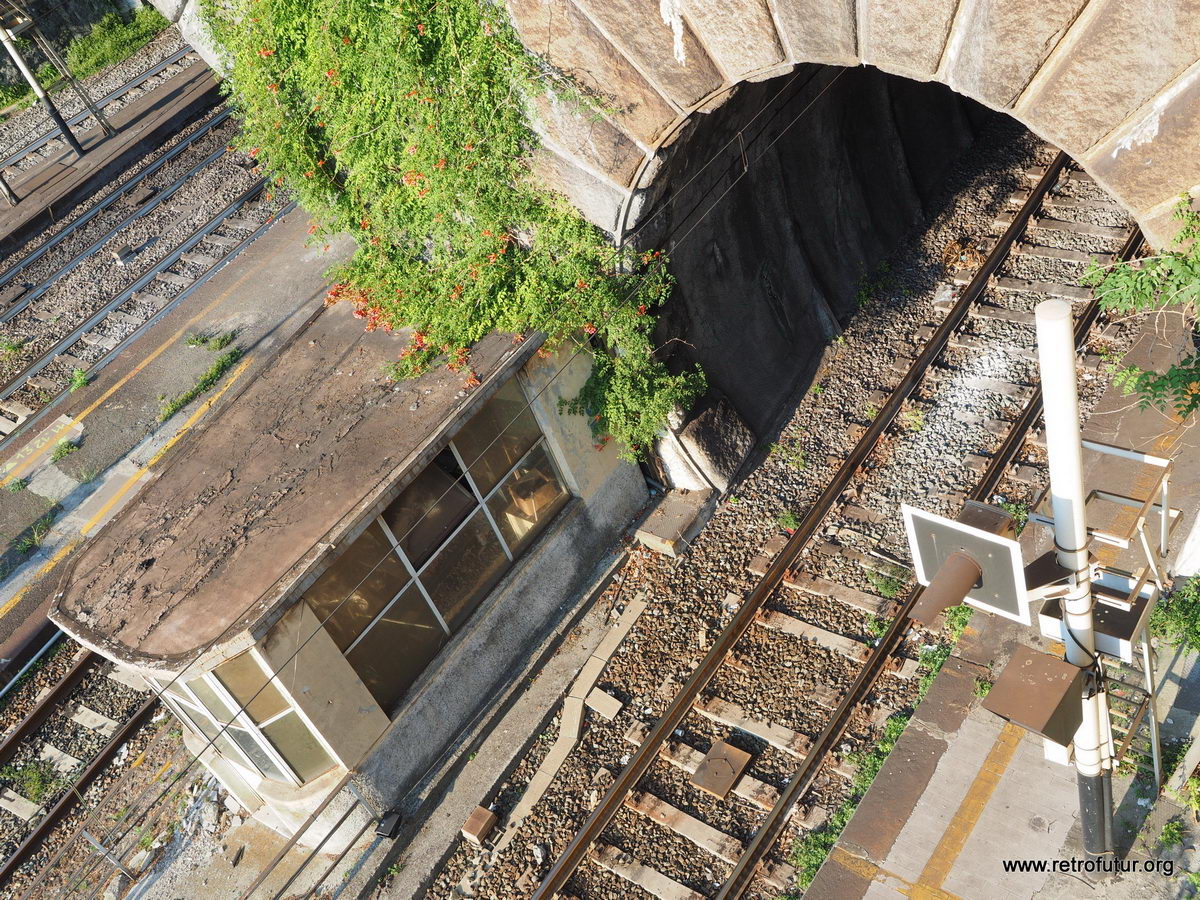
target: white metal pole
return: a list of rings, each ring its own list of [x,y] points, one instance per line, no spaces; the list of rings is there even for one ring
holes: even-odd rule
[[[1095,658],[1093,603],[1089,573],[1085,500],[1082,473],[1082,453],[1072,312],[1071,304],[1064,300],[1049,300],[1038,304],[1035,314],[1055,538],[1059,565],[1074,573],[1073,584],[1062,602],[1067,631],[1066,660],[1081,668],[1092,668]],[[1092,854],[1108,853],[1111,815],[1103,781],[1109,774],[1102,725],[1101,701],[1104,695],[1093,686],[1082,699],[1083,719],[1073,741],[1078,781],[1085,849]]]

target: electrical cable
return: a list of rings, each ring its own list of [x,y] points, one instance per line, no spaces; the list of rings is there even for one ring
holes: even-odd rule
[[[758,155],[753,157],[709,205],[695,222],[673,244],[674,249],[683,244],[750,171],[752,165],[756,165],[838,81],[845,70],[842,69],[789,121]],[[480,460],[503,435],[556,381],[585,349],[592,352],[587,342],[574,339],[576,346],[568,358],[517,412],[511,419],[468,465],[468,468]],[[324,627],[350,599],[361,585],[387,560],[395,557],[395,550],[388,550],[368,572],[366,576],[336,605],[313,632],[284,660],[277,666],[280,670],[297,657],[300,652]],[[256,601],[250,604],[227,629],[196,652],[192,661],[188,663],[160,689],[157,680],[155,692],[160,699],[163,693],[181,679],[198,659],[202,658],[206,652],[230,636],[230,630],[256,605]],[[279,681],[279,674],[272,673],[261,688],[244,703],[235,709],[229,721],[222,725],[214,736],[208,739],[199,752],[203,752],[214,745],[216,738],[224,735],[229,727],[268,686]],[[145,813],[155,807],[200,760],[197,753],[186,767],[174,776],[171,781],[146,808]],[[135,815],[121,833],[113,835],[122,822],[115,822],[102,844],[114,848],[127,837],[139,818]],[[455,488],[453,484],[446,491],[430,504],[422,514],[396,542],[401,543]],[[625,302],[631,300],[640,288],[663,263],[654,261],[638,278],[635,286],[626,294]],[[720,149],[686,184],[690,184],[738,138],[734,137]],[[90,873],[92,866],[83,871],[76,869],[67,884],[79,883],[80,877]],[[150,784],[127,808],[131,810],[153,788]],[[22,900],[31,896],[30,892],[42,883],[36,880],[22,897]],[[768,103],[754,115],[754,120],[768,107]],[[92,863],[102,862],[104,857],[97,857]],[[782,93],[783,87],[775,96]],[[87,866],[89,859],[82,866]]]

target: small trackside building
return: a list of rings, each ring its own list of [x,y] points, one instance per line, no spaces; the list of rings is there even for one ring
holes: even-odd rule
[[[291,836],[348,772],[377,809],[387,809],[426,772],[510,680],[588,586],[624,528],[648,500],[644,478],[610,446],[596,449],[586,419],[560,411],[559,399],[573,397],[589,372],[587,355],[538,354],[538,339],[491,334],[473,348],[469,364],[480,384],[467,387],[470,372],[441,369],[399,384],[383,374],[406,342],[382,331],[366,332],[344,304],[319,311],[239,392],[186,437],[157,477],[78,552],[59,580],[51,618],[77,640],[148,680],[182,722],[186,744],[244,808],[283,834]]]

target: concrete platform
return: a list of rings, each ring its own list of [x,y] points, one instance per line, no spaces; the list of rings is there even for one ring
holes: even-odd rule
[[[14,207],[0,202],[0,254],[5,254],[35,233],[47,227],[85,198],[103,188],[132,163],[159,146],[186,123],[219,102],[220,96],[216,80],[206,65],[194,64],[181,72],[167,83],[135,100],[108,118],[117,134],[107,139],[100,128],[92,128],[79,139],[86,153],[80,159],[67,147],[9,184],[20,202]]]
[[[1114,873],[1084,871],[1074,769],[1044,760],[1041,739],[986,712],[975,692],[976,679],[995,680],[1018,643],[1058,653],[1031,629],[978,612],[805,896],[824,900],[878,900],[900,896],[923,898],[1127,898],[1191,896],[1185,872],[1200,866],[1200,837],[1192,820],[1169,795],[1153,800],[1130,776],[1114,778],[1119,859],[1139,870]],[[1171,572],[1194,573],[1193,549],[1200,540],[1196,527],[1200,460],[1200,435],[1154,410],[1139,410],[1135,402],[1110,389],[1085,427],[1085,437],[1175,458],[1172,505],[1183,508],[1183,520],[1172,541]],[[1193,740],[1200,731],[1200,670],[1196,656],[1158,646],[1159,716],[1164,742]],[[1184,347],[1160,319],[1148,322],[1126,361],[1163,367]],[[1085,481],[1129,494],[1136,485],[1112,480],[1127,476],[1120,466],[1103,457],[1088,464]],[[1164,848],[1156,842],[1164,823],[1178,815],[1190,830],[1181,847]],[[1027,559],[1049,547],[1049,538],[1031,529],[1022,537]],[[1010,871],[1014,863],[1026,861],[1045,871]]]

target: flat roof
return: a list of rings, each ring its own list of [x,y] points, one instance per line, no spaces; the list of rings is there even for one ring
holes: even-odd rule
[[[108,656],[151,668],[172,668],[198,658],[217,638],[231,639],[282,613],[295,585],[318,566],[340,538],[386,497],[403,475],[424,464],[455,424],[466,419],[533,349],[534,341],[514,345],[511,334],[490,334],[473,348],[470,361],[483,386],[465,391],[466,374],[441,366],[415,380],[395,383],[385,376],[382,367],[396,359],[407,340],[381,331],[367,332],[346,303],[323,310],[284,345],[258,376],[185,439],[156,479],[94,536],[61,574],[50,616],[65,629]]]

